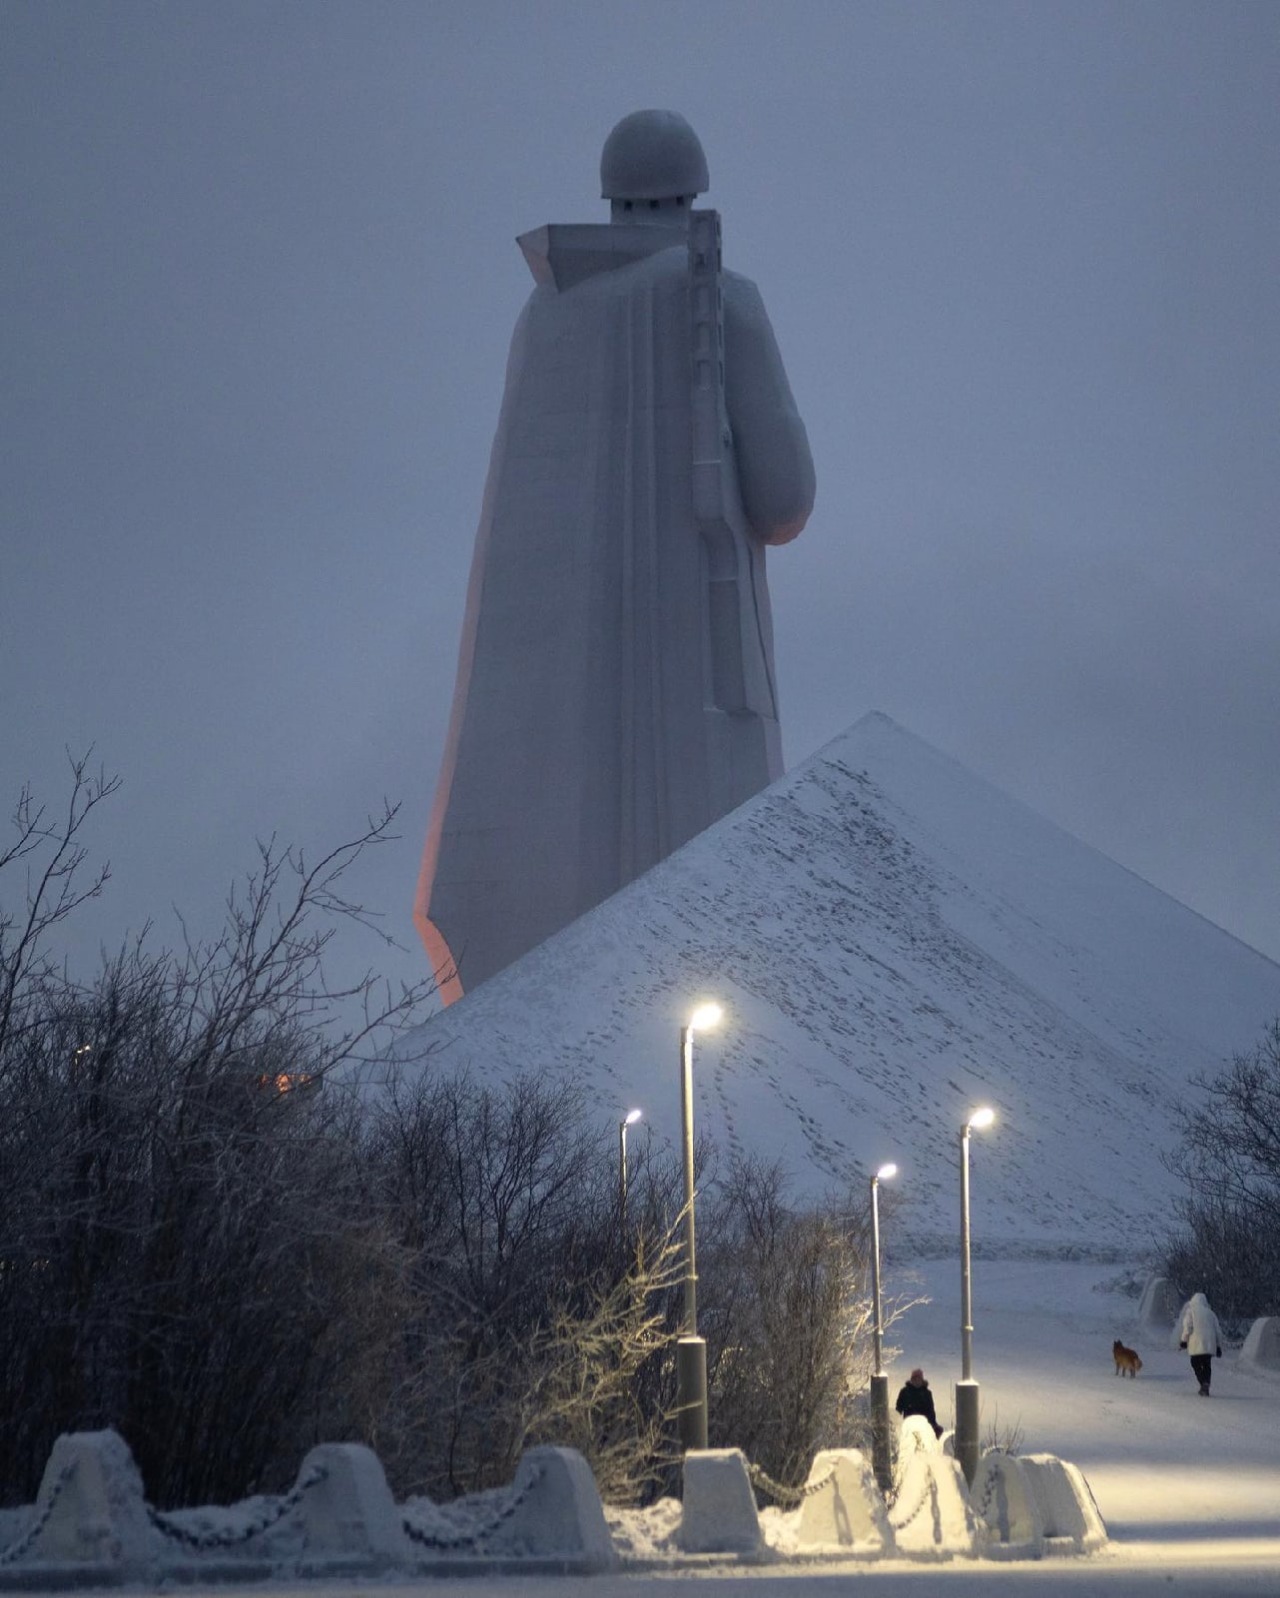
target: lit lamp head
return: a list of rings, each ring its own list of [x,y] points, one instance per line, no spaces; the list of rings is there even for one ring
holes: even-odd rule
[[[719,1024],[723,1016],[722,1006],[714,1002],[709,1002],[701,1005],[691,1014],[687,1023],[689,1031],[694,1032],[707,1030],[713,1028]]]
[[[643,1113],[641,1109],[637,1108],[633,1108],[627,1112],[621,1123],[624,1126],[630,1126],[636,1124],[642,1117]]]
[[[995,1117],[994,1110],[989,1107],[981,1107],[973,1112],[966,1123],[966,1130],[985,1129],[993,1124]]]
[[[890,1179],[897,1175],[898,1169],[895,1163],[888,1163],[880,1167],[875,1174],[874,1181],[886,1180]]]

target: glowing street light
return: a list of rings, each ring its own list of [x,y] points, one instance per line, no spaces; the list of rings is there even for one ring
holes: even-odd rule
[[[888,1378],[882,1367],[882,1351],[883,1333],[880,1263],[878,1188],[880,1181],[890,1179],[897,1174],[897,1164],[890,1163],[881,1166],[870,1179],[870,1191],[872,1226],[872,1262],[874,1341],[874,1367],[870,1382],[873,1470],[881,1489],[887,1492],[892,1483],[889,1437]]]
[[[685,1199],[685,1268],[682,1330],[677,1345],[677,1401],[679,1437],[684,1450],[707,1448],[707,1381],[705,1341],[697,1335],[693,1135],[692,1062],[694,1033],[716,1027],[724,1015],[720,1004],[704,1003],[694,1010],[680,1032],[680,1067]]]
[[[962,1378],[956,1389],[955,1455],[970,1486],[977,1469],[979,1453],[979,1384],[972,1379],[972,1330],[970,1239],[969,1142],[970,1130],[990,1128],[996,1118],[990,1106],[975,1110],[962,1127],[960,1134],[961,1201],[961,1284]]]
[[[718,1025],[723,1016],[722,1006],[715,1002],[707,1002],[698,1007],[690,1017],[686,1030],[691,1032],[711,1029]]]
[[[642,1119],[643,1111],[638,1108],[631,1108],[618,1124],[619,1142],[619,1204],[621,1228],[625,1239],[627,1220],[628,1176],[627,1167],[627,1128]]]

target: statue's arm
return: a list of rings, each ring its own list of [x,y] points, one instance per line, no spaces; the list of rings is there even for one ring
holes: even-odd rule
[[[748,280],[726,271],[723,277],[726,405],[733,437],[742,504],[753,533],[767,544],[784,544],[799,535],[813,508],[816,487],[814,467],[803,422],[798,414],[775,338],[758,289]]]

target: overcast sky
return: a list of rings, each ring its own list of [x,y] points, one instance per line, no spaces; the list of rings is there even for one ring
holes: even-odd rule
[[[468,568],[511,329],[531,283],[513,236],[547,221],[599,220],[598,151],[615,120],[644,106],[683,111],[703,139],[729,263],[759,283],[817,460],[818,507],[802,539],[769,557],[788,764],[877,708],[1272,957],[1280,958],[1280,3],[654,0],[642,7],[573,0],[185,0],[0,0],[0,684],[0,791],[7,805],[25,779],[59,796],[64,746],[96,752],[125,782],[89,840],[114,879],[82,934],[113,943],[148,917],[172,940],[172,905],[206,925],[266,833],[316,847],[350,835],[384,796],[401,803],[402,840],[369,864],[359,890],[410,951],[387,965],[397,977],[418,966],[411,903],[451,693]]]

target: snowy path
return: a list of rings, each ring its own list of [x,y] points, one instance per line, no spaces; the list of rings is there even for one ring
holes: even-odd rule
[[[982,1440],[1020,1426],[1022,1452],[1049,1452],[1079,1464],[1090,1483],[1114,1543],[1124,1546],[1169,1540],[1265,1537],[1280,1543],[1280,1378],[1274,1383],[1235,1372],[1232,1351],[1214,1366],[1212,1398],[1199,1398],[1186,1355],[1133,1327],[1135,1300],[1093,1288],[1116,1277],[1119,1268],[1075,1263],[973,1261],[974,1373],[982,1387]],[[959,1373],[959,1267],[955,1261],[932,1261],[918,1268],[932,1303],[917,1308],[893,1331],[904,1352],[891,1369],[891,1391],[915,1363],[923,1365],[935,1390],[941,1420],[950,1422],[951,1384]],[[1115,1377],[1110,1345],[1116,1336],[1138,1349],[1145,1365],[1136,1380]]]

